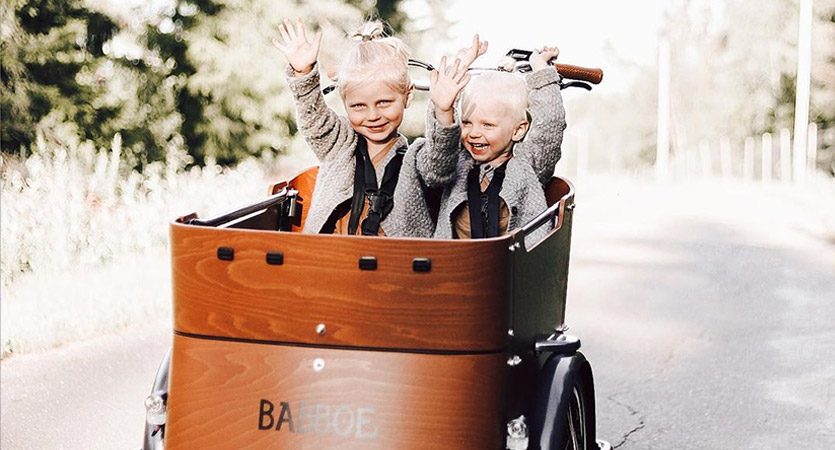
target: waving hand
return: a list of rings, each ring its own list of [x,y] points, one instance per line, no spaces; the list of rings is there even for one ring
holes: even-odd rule
[[[456,59],[453,65],[447,67],[447,57],[443,56],[437,70],[433,71],[430,75],[430,97],[434,105],[436,119],[443,125],[452,125],[454,121],[453,105],[458,94],[464,87],[469,82],[470,76],[467,72],[467,66],[461,65],[461,61]]]
[[[281,39],[273,39],[272,42],[275,47],[284,54],[292,68],[297,72],[302,74],[306,74],[310,72],[317,60],[320,45],[322,37],[322,32],[317,32],[314,36],[312,42],[308,41],[304,25],[300,17],[296,17],[295,23],[286,18],[279,28]]]

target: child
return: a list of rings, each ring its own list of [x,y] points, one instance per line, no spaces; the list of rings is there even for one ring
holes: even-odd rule
[[[530,60],[533,71],[525,80],[515,74],[503,72],[487,72],[473,79],[464,90],[461,101],[461,148],[456,177],[443,191],[435,238],[482,238],[499,236],[525,224],[546,209],[547,205],[542,184],[548,181],[560,156],[560,148],[565,127],[565,116],[560,92],[558,72],[547,62],[558,55],[556,47],[545,47],[542,52],[534,52]],[[528,122],[525,110],[529,110],[534,124]],[[521,142],[530,127],[532,131],[525,141]],[[544,235],[544,230],[535,235]]]
[[[352,46],[338,70],[338,85],[348,118],[340,117],[326,105],[320,87],[317,59],[321,37],[318,32],[309,43],[301,18],[293,23],[286,19],[279,29],[282,39],[272,41],[289,62],[287,78],[295,100],[300,131],[320,161],[316,185],[304,228],[304,232],[396,236],[431,237],[435,228],[424,197],[424,189],[449,183],[454,176],[458,156],[455,148],[460,138],[460,129],[454,121],[453,104],[458,93],[468,81],[467,68],[457,61],[450,68],[442,58],[439,74],[433,74],[430,94],[433,104],[426,124],[431,140],[420,138],[410,145],[397,131],[412,97],[413,87],[407,71],[408,56],[405,46],[398,38],[382,37],[382,23],[368,22],[351,36]]]

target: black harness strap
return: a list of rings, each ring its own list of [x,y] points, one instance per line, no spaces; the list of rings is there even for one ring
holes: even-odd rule
[[[364,137],[359,136],[356,152],[356,164],[354,184],[354,193],[349,221],[349,234],[356,234],[365,201],[369,202],[368,215],[362,222],[361,227],[362,235],[371,236],[378,236],[380,222],[385,219],[393,208],[393,194],[396,187],[405,149],[398,149],[395,155],[387,165],[383,177],[380,188],[377,187],[376,173],[367,149],[367,143]]]
[[[492,178],[485,192],[481,192],[480,171],[480,165],[476,165],[469,171],[467,180],[468,184],[468,204],[471,233],[471,238],[482,238],[499,236],[499,195],[505,175],[506,162],[494,170]]]

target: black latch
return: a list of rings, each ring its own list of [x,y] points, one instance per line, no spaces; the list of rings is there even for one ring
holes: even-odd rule
[[[266,252],[266,260],[267,264],[272,265],[283,265],[283,253],[279,252]]]
[[[431,272],[431,259],[427,258],[413,258],[413,272]]]
[[[362,256],[359,260],[359,266],[360,270],[377,270],[377,262],[376,257],[372,256]]]
[[[230,261],[234,260],[234,249],[230,247],[218,247],[217,251],[217,255],[218,259],[226,261]]]

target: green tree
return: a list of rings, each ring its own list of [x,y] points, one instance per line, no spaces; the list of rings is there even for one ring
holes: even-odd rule
[[[282,19],[302,16],[311,27],[325,31],[326,38],[320,59],[325,70],[337,62],[343,49],[345,31],[355,28],[365,17],[380,17],[401,37],[411,34],[398,0],[376,2],[324,0],[305,2],[275,2],[271,0],[180,0],[127,7],[115,2],[96,3],[100,10],[94,11],[84,6],[83,0],[14,0],[3,8],[2,99],[3,150],[13,152],[32,143],[37,129],[51,135],[75,135],[104,147],[117,132],[121,134],[125,156],[138,169],[152,161],[164,159],[170,146],[184,147],[199,166],[210,157],[222,164],[233,164],[244,156],[284,152],[297,140],[292,100],[283,76],[284,60],[270,43]]]
[[[33,143],[37,129],[50,130],[44,123],[73,123],[80,137],[102,143],[112,139],[114,119],[120,113],[118,105],[101,104],[98,100],[106,89],[101,82],[99,70],[107,58],[103,55],[103,46],[118,28],[107,15],[89,9],[79,0],[10,0],[2,5],[2,46],[0,70],[2,85],[0,92],[0,138],[3,152],[15,153]]]
[[[202,0],[195,2],[180,1],[151,20],[140,40],[150,53],[148,60],[157,61],[154,77],[149,76],[145,85],[150,92],[161,80],[173,80],[175,103],[172,107],[182,121],[179,129],[187,149],[197,164],[203,164],[208,156],[223,164],[231,164],[248,155],[258,155],[264,152],[283,152],[288,148],[296,131],[293,105],[283,77],[284,60],[270,42],[277,34],[277,27],[283,19],[301,16],[315,26],[323,25],[335,30],[360,22],[362,14],[353,6],[340,2],[327,0],[298,4],[265,0]],[[323,51],[323,61],[333,61],[338,50],[326,47]]]

